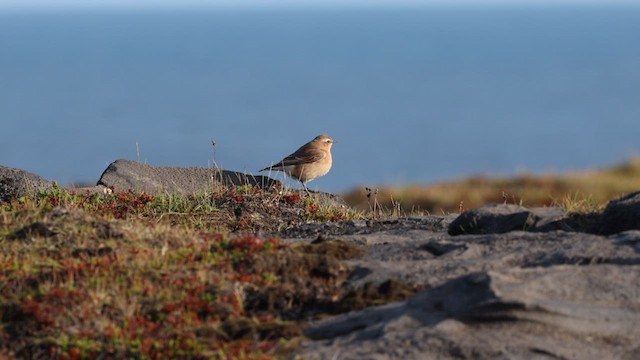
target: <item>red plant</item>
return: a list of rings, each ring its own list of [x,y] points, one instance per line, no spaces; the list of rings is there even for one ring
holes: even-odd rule
[[[290,195],[285,195],[284,194],[283,199],[286,203],[291,205],[296,203],[300,201],[301,199],[301,198],[300,194],[288,194]]]
[[[246,254],[251,254],[263,251],[274,251],[285,246],[277,238],[273,238],[266,240],[256,236],[252,235],[245,235],[232,239],[229,244],[230,248],[234,250],[242,252]]]

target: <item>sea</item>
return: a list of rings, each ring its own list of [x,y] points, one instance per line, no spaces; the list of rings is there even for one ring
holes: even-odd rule
[[[171,10],[109,10],[0,12],[0,165],[21,168],[62,184],[94,183],[111,162],[124,158],[159,166],[214,166],[251,173],[280,160],[317,135],[328,134],[337,141],[333,148],[334,166],[329,174],[310,183],[310,189],[338,192],[366,186],[426,184],[457,179],[471,175],[504,176],[525,173],[565,172],[607,166],[640,155],[640,6],[497,6],[316,8]]]

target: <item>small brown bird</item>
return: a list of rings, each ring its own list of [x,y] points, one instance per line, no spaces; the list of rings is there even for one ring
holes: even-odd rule
[[[301,147],[292,154],[286,157],[278,163],[260,170],[260,171],[271,170],[282,171],[292,178],[301,182],[306,192],[309,192],[306,183],[316,178],[327,174],[331,168],[332,162],[331,148],[335,141],[330,137],[326,135],[319,135],[312,140]]]

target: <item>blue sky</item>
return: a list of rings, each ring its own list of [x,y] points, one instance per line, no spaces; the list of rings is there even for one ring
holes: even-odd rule
[[[503,5],[598,5],[627,4],[640,4],[640,0],[300,0],[296,1],[290,0],[0,0],[0,9],[32,9],[36,10],[51,9],[69,9],[124,8],[251,8],[292,7],[305,7],[312,6],[316,7],[381,6],[434,6]]]

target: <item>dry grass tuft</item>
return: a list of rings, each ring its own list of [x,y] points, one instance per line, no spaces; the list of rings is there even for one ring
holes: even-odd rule
[[[429,185],[412,185],[404,187],[380,187],[376,192],[376,203],[383,213],[410,213],[414,214],[431,213],[435,214],[457,212],[466,209],[475,208],[492,203],[512,203],[531,207],[546,206],[562,206],[569,211],[588,212],[600,209],[610,200],[629,192],[640,190],[640,157],[609,168],[558,175],[552,174],[537,176],[527,174],[511,177],[494,177],[474,176],[466,179]],[[352,191],[344,195],[345,201],[353,207],[364,211],[371,210],[371,192],[365,188]]]

